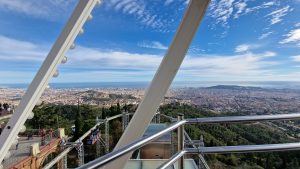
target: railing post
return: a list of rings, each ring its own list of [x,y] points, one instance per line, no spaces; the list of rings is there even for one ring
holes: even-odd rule
[[[178,127],[177,132],[177,136],[178,142],[177,151],[180,152],[183,150],[184,150],[184,125],[180,125],[182,126]],[[178,161],[178,169],[184,169],[184,156],[182,156]],[[177,116],[178,121],[180,121],[184,119],[184,115],[182,114],[178,114],[178,118]]]
[[[127,112],[122,112],[122,131],[124,132],[126,128],[126,116]]]
[[[68,167],[67,162],[67,155],[63,157],[63,169],[67,169],[67,165]]]
[[[159,124],[161,120],[160,119],[161,115],[159,111],[157,115],[157,120]]]
[[[107,118],[105,120],[105,144],[106,142],[105,151],[107,153],[109,153],[109,145],[110,147],[109,142],[109,122]]]
[[[77,150],[79,163],[78,166],[81,167],[79,166],[84,165],[84,145],[82,141],[83,140],[80,140],[76,148]]]

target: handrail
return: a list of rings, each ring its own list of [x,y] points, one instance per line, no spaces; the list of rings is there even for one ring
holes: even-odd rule
[[[210,168],[206,162],[202,154],[198,154],[198,156],[200,160],[205,168],[206,169],[210,169]],[[188,141],[192,141],[187,132],[185,130],[184,134]],[[194,144],[192,144],[193,148],[197,148],[198,147]]]
[[[173,130],[185,124],[203,124],[226,123],[230,123],[253,122],[263,121],[284,120],[289,120],[296,119],[300,118],[300,113],[294,113],[292,114],[266,115],[239,116],[216,117],[212,117],[191,119],[185,119],[177,122],[173,124],[159,132],[150,136],[144,137],[137,140],[119,149],[107,154],[92,161],[78,168],[79,169],[91,169],[98,168],[102,167],[112,161],[130,152],[138,149],[148,143]],[[184,149],[188,152],[185,153],[196,154],[230,153],[249,152],[275,151],[296,150],[300,149],[300,143],[286,143],[284,144],[275,144],[257,145],[235,146],[226,146],[208,147],[190,148]]]
[[[285,151],[296,150],[300,150],[300,143],[283,143],[281,144],[272,144],[252,145],[231,146],[220,146],[210,147],[190,148],[186,148],[185,150],[178,152],[171,157],[171,158],[164,163],[157,168],[159,169],[165,169],[175,162],[184,155],[187,154],[216,154],[221,153],[219,154],[230,153],[243,153],[264,152]]]
[[[182,120],[173,124],[161,131],[157,133],[150,136],[144,137],[137,140],[125,146],[124,147],[107,154],[92,161],[86,164],[79,167],[78,169],[91,169],[103,167],[106,164],[128,153],[138,149],[143,146],[152,141],[173,130],[176,129],[187,122],[186,120]]]
[[[187,152],[186,150],[182,150],[182,151],[176,153],[168,160],[164,163],[159,166],[158,169],[165,169],[174,163],[179,159],[184,156]]]
[[[285,114],[267,115],[258,115],[240,116],[234,116],[216,117],[197,118],[189,119],[185,119],[187,120],[187,124],[205,124],[224,123],[233,123],[250,122],[269,121],[282,120],[286,120],[299,119],[300,117],[300,113],[294,113],[290,114]]]
[[[216,154],[221,153],[219,154],[230,153],[239,153],[266,152],[281,151],[300,150],[300,143],[282,143],[280,144],[270,144],[254,145],[250,145],[230,146],[222,146],[208,147],[190,148],[186,148],[187,154]]]

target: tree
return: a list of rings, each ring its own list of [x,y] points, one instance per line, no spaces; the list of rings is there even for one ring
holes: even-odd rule
[[[109,116],[111,116],[109,117],[116,115],[117,115],[117,110],[116,106],[114,106],[113,105],[109,108],[110,112]]]
[[[101,118],[104,119],[106,118],[106,111],[104,107],[102,107],[102,111]]]
[[[113,120],[112,124],[111,125],[112,132],[111,133],[113,143],[112,141],[112,147],[114,147],[117,143],[122,134],[122,123],[118,120]]]
[[[81,130],[83,125],[82,121],[82,117],[79,104],[79,99],[78,101],[78,108],[75,119],[75,128],[74,139],[78,139],[79,138],[81,134]]]
[[[121,114],[122,113],[121,110],[119,102],[117,104],[117,114]]]
[[[125,104],[123,107],[123,110],[126,112],[128,112],[128,107],[126,103]]]
[[[4,102],[3,107],[5,110],[8,110],[9,106],[6,102],[5,104]]]

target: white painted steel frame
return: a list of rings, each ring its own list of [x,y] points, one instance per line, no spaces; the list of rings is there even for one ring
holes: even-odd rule
[[[189,4],[180,25],[172,42],[153,79],[143,99],[126,129],[115,148],[116,150],[136,140],[142,136],[155,114],[162,100],[170,86],[185,56],[194,36],[209,4],[210,0],[190,0]],[[118,169],[124,167],[127,161],[131,156],[132,153],[131,153],[118,159],[111,163],[107,164],[106,168],[113,168]]]
[[[9,149],[13,141],[19,133],[21,127],[27,119],[29,114],[37,103],[52,77],[57,69],[57,67],[62,61],[67,50],[69,50],[79,32],[82,28],[85,22],[89,16],[96,4],[99,3],[99,0],[80,0],[70,19],[49,53],[43,64],[36,75],[19,104],[15,112],[7,124],[0,137],[0,163],[1,163]]]
[[[122,116],[124,114],[119,114],[105,119],[101,119],[91,128],[78,139],[73,143],[75,143],[74,145],[81,142],[83,140],[88,136],[90,135],[93,130],[98,129],[96,128],[102,124],[106,124],[105,123],[118,118]],[[64,150],[64,151],[59,154],[50,162],[43,167],[43,169],[49,169],[66,156],[75,146],[72,146],[65,149]],[[134,113],[126,113],[126,115],[131,115]]]

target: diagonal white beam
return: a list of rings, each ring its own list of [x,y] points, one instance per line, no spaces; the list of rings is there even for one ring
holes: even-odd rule
[[[32,110],[41,96],[55,72],[58,66],[61,62],[66,51],[70,48],[79,32],[90,14],[92,10],[99,1],[100,0],[80,0],[76,8],[61,34],[53,46],[46,59],[33,80],[19,104],[15,112],[7,124],[0,137],[0,163],[2,162],[10,147],[13,141],[16,137],[27,119],[29,114]]]
[[[119,141],[115,148],[115,150],[141,137],[155,114],[162,100],[170,86],[186,54],[192,40],[204,15],[210,1],[211,0],[190,0],[189,4],[182,21],[178,29],[174,39],[158,69],[154,78],[143,99],[135,113],[132,119]],[[105,168],[110,168],[119,169],[123,168],[126,163],[126,161],[130,158],[131,154],[129,154],[107,165]]]

